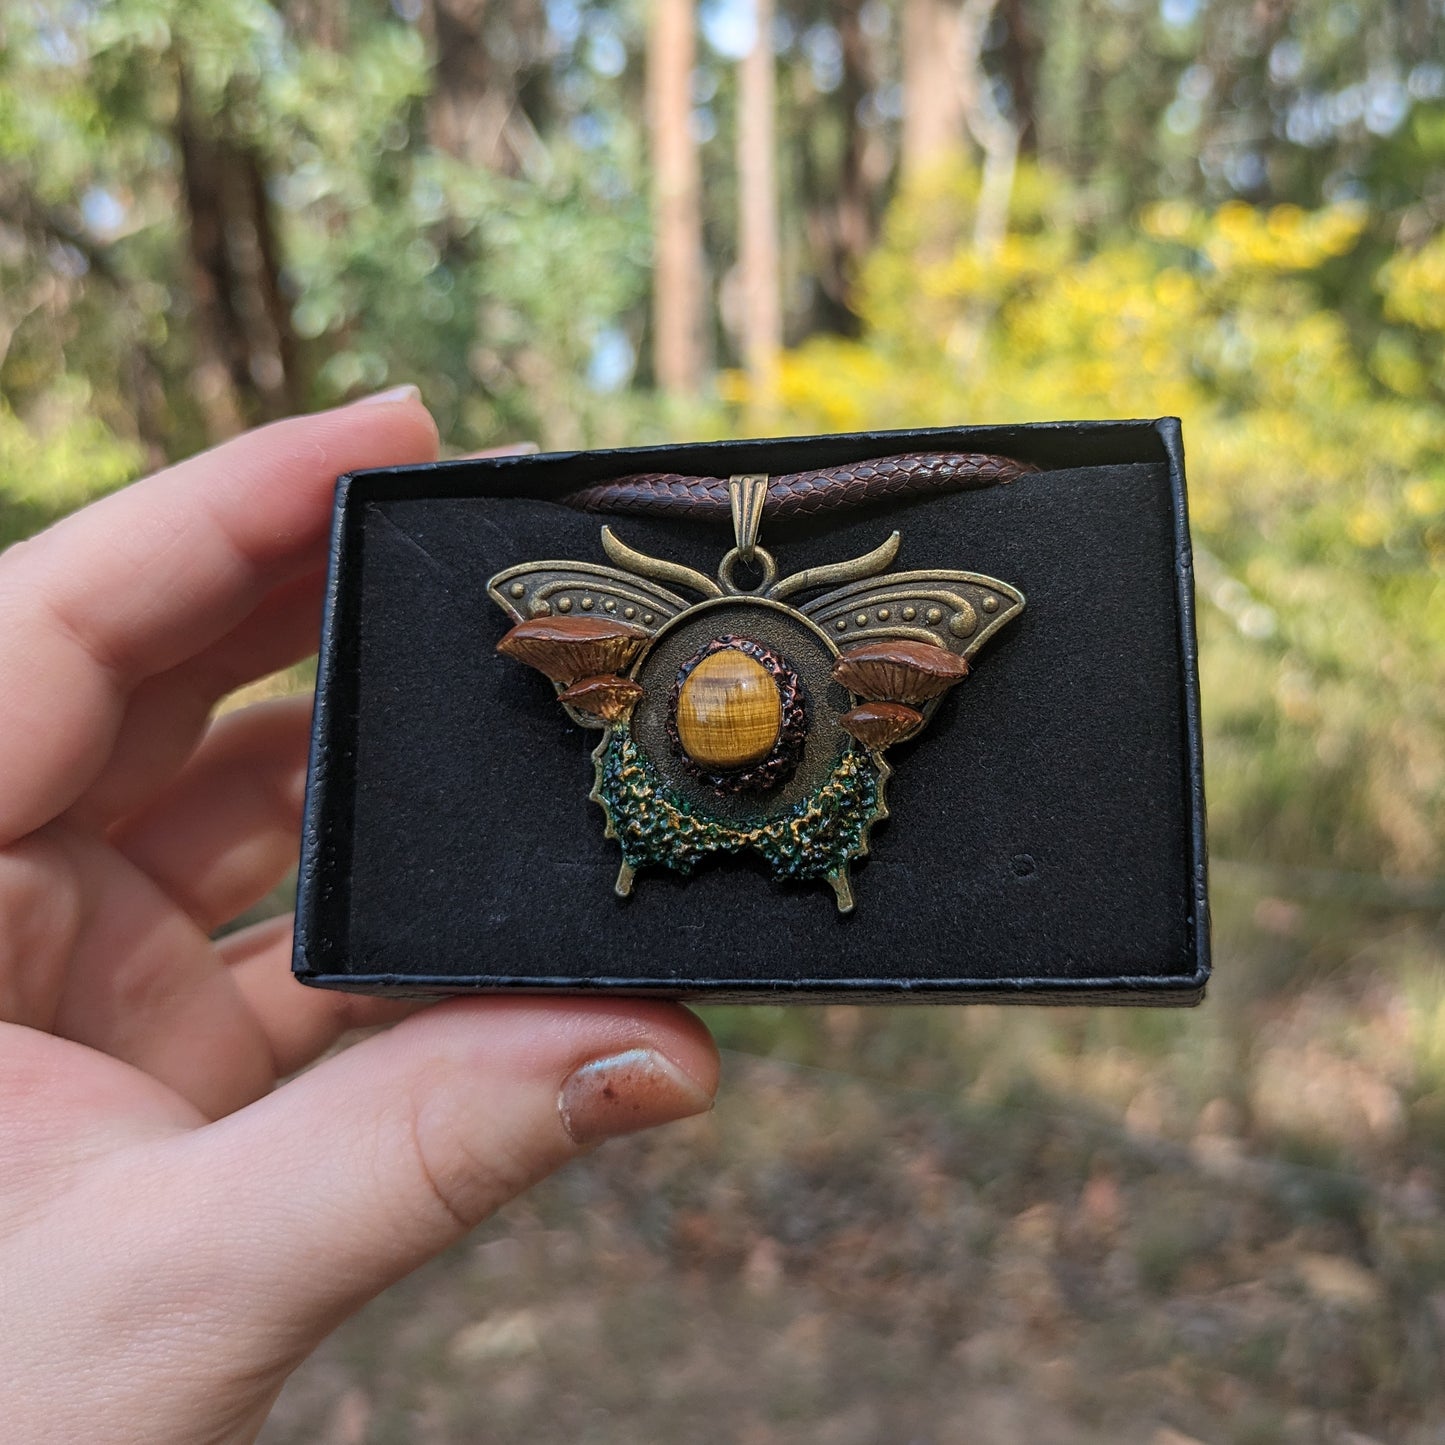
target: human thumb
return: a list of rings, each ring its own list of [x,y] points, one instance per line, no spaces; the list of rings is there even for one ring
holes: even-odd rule
[[[447,1246],[527,1187],[597,1141],[710,1109],[718,1078],[717,1050],[701,1022],[679,1006],[656,1002],[521,998],[456,1001],[431,1008],[317,1066],[256,1103],[191,1135],[192,1167],[207,1179],[211,1223],[245,1271],[235,1285],[276,1331],[305,1347],[355,1307]]]

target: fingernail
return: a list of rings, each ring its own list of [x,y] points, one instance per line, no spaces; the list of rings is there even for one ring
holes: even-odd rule
[[[420,388],[413,384],[404,384],[379,393],[358,399],[353,405],[384,404],[392,404],[421,400]]]
[[[654,1050],[639,1048],[593,1061],[575,1070],[563,1083],[558,1102],[560,1117],[569,1135],[579,1144],[588,1144],[705,1112],[714,1105],[711,1096],[671,1061]]]

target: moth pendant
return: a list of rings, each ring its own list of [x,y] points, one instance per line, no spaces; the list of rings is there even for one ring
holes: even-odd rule
[[[568,561],[529,562],[492,576],[488,593],[515,624],[496,645],[499,652],[545,673],[574,722],[604,732],[595,750],[592,794],[623,854],[615,892],[628,896],[638,870],[661,866],[687,874],[711,854],[755,852],[776,879],[828,882],[843,913],[854,908],[849,865],[867,852],[871,827],[886,816],[887,750],[925,727],[943,694],[967,677],[971,658],[1026,605],[1019,590],[993,578],[966,571],[887,572],[901,549],[898,531],[866,556],[785,575],[758,541],[767,477],[750,474],[729,479],[735,542],[712,579],[696,569],[638,553],[603,526],[600,542],[613,567]],[[735,580],[743,567],[761,576],[750,588]]]

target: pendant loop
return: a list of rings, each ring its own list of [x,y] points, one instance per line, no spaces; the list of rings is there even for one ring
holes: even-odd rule
[[[737,586],[733,579],[733,572],[739,562],[747,562],[740,548],[730,549],[719,566],[718,577],[726,596],[741,596],[762,595],[777,581],[778,569],[776,561],[766,549],[755,546],[752,561],[762,568],[762,579],[756,587],[750,589]]]
[[[729,478],[728,487],[735,538],[735,550],[743,561],[751,563],[755,557],[769,481],[768,474],[735,474]]]

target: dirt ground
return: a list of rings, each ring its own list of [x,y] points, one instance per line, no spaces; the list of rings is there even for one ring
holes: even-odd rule
[[[344,1326],[286,1388],[262,1440],[268,1445],[696,1443],[723,1445],[1441,1445],[1445,1440],[1445,944],[1438,910],[1331,896],[1302,901],[1225,870],[1216,880],[1218,975],[1200,1011],[941,1009],[714,1010],[709,1016],[727,1046],[725,1094],[713,1116],[648,1137],[612,1142],[546,1184]]]

